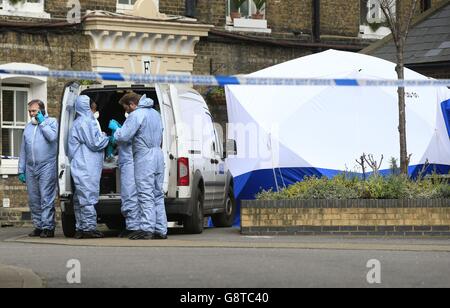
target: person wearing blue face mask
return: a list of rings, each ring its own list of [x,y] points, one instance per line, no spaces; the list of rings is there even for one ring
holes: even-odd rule
[[[114,138],[120,143],[131,143],[134,166],[134,179],[136,187],[138,204],[141,216],[139,230],[131,234],[129,238],[133,240],[167,239],[167,218],[165,210],[163,185],[164,179],[164,157],[161,147],[162,143],[163,131],[162,120],[160,115],[153,107],[154,103],[152,99],[131,92],[123,96],[119,102],[129,115],[122,128],[116,120],[110,120],[109,127],[113,133]]]
[[[57,146],[58,124],[55,118],[48,117],[45,111],[45,104],[40,100],[33,100],[28,103],[28,110],[31,120],[25,128],[21,148],[19,160],[19,180],[27,185],[29,205],[32,216],[33,224],[35,228],[33,232],[28,235],[32,237],[50,238],[54,237],[55,223],[55,204],[57,181],[56,175],[57,163],[56,159],[57,155]]]
[[[84,95],[77,98],[75,109],[77,116],[69,133],[68,154],[70,162],[71,173],[75,186],[75,192],[73,201],[76,221],[76,239],[89,238],[102,238],[103,234],[97,230],[97,214],[94,206],[98,203],[100,188],[100,182],[104,158],[104,149],[108,146],[109,138],[106,134],[101,132],[97,124],[97,122],[90,108],[90,98]]]

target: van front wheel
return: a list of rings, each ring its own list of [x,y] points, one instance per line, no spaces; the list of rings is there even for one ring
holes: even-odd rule
[[[193,202],[192,207],[192,216],[186,216],[183,221],[184,231],[189,234],[199,234],[203,232],[204,214],[203,210],[204,198],[203,191],[198,187],[192,199]]]
[[[230,186],[225,203],[225,207],[224,212],[219,214],[215,214],[211,216],[213,224],[216,227],[232,227],[233,225],[236,212],[236,202],[235,202],[233,189]]]

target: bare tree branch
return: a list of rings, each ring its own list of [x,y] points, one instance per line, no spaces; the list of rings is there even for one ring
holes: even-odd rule
[[[388,24],[393,36],[394,42],[397,46],[399,40],[398,25],[397,21],[396,20],[396,14],[394,14],[392,8],[395,3],[393,4],[391,0],[380,0],[380,5],[384,15],[388,23]]]
[[[366,159],[366,155],[364,152],[360,158],[360,160],[354,160],[361,166],[363,174],[363,179],[366,180],[366,168],[365,163]]]
[[[399,81],[404,79],[404,50],[411,23],[416,11],[418,0],[378,0],[384,15],[391,31],[396,49],[397,65],[396,70]],[[408,173],[409,158],[407,152],[406,115],[406,110],[405,87],[398,87],[398,94],[399,116],[399,123],[400,163],[401,172],[406,176]]]
[[[407,161],[408,167],[411,161],[411,157],[413,156],[412,152],[411,155],[410,153],[407,159]]]
[[[385,156],[381,155],[381,159],[379,165],[378,163],[374,158],[374,157],[371,153],[370,155],[369,153],[368,158],[364,156],[364,159],[369,166],[370,166],[373,171],[375,176],[378,176],[384,157]]]
[[[404,28],[402,32],[404,33],[405,42],[408,36],[410,27],[416,11],[418,2],[420,2],[417,0],[411,0],[413,1],[411,11],[410,9],[409,15],[407,19],[405,25],[404,23]]]

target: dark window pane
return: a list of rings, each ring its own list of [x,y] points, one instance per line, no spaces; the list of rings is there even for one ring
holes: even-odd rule
[[[17,91],[16,94],[16,122],[19,122],[25,124],[26,120],[26,109],[28,97],[28,93],[24,91]]]
[[[12,122],[14,121],[14,91],[4,90],[3,92],[2,90],[3,110],[3,121]]]
[[[12,156],[17,157],[19,157],[20,153],[21,145],[22,144],[23,130],[21,129],[16,129],[14,130],[13,131],[13,140],[14,145],[13,154]]]
[[[9,134],[10,130],[6,129],[2,129],[2,155],[6,156],[10,156],[11,154],[11,149],[10,138]]]
[[[243,16],[248,16],[250,15],[249,8],[249,1],[247,1],[249,0],[245,1],[243,5],[242,5],[240,9],[242,17]]]

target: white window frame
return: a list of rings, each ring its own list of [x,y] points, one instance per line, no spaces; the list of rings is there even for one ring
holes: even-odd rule
[[[12,16],[31,17],[47,19],[51,18],[49,14],[44,11],[45,5],[45,0],[37,0],[37,3],[27,2],[32,0],[25,0],[13,6],[8,0],[2,0],[2,4],[0,6],[0,15]]]
[[[4,87],[2,86],[0,91],[1,109],[1,129],[14,130],[24,130],[26,126],[30,119],[27,110],[27,104],[30,99],[30,92],[31,92],[29,88],[21,87],[11,87],[13,86]],[[6,123],[3,119],[3,91],[14,91],[13,120],[12,124],[11,122]],[[16,96],[16,92],[26,92],[27,96],[24,107],[25,113],[25,123],[18,123],[16,120],[16,103],[17,105]],[[14,148],[14,138],[10,134],[10,148],[11,152],[7,156],[12,157],[13,153],[12,152]],[[3,148],[2,151],[3,153]]]
[[[28,76],[4,74],[0,74],[0,87],[4,89],[11,88],[17,88],[21,90],[27,89],[28,93],[28,99],[38,98],[47,103],[47,77],[35,76]],[[18,159],[0,159],[0,175],[18,175]],[[28,63],[18,63],[14,62],[0,65],[0,69],[34,70],[39,71],[48,71],[48,68],[39,65]],[[27,85],[28,87],[24,87],[4,86],[4,84],[13,85]],[[29,123],[29,116],[27,111],[27,120]],[[0,109],[1,115],[3,115],[2,109]],[[0,107],[3,108],[2,103]],[[2,119],[0,116],[0,122]]]
[[[252,15],[256,13],[256,7],[252,0],[248,0],[248,16],[243,16],[240,18],[238,18],[233,21],[231,17],[231,0],[226,0],[226,24],[225,28],[229,31],[252,32],[271,33],[271,29],[268,29],[267,21],[266,16],[266,4],[260,12],[264,15],[263,19],[251,19]]]
[[[252,0],[248,0],[247,7],[249,14],[248,16],[242,16],[242,18],[251,18],[252,14],[255,14],[256,12],[256,7],[253,1]],[[227,2],[227,13],[226,11],[227,17],[227,23],[228,21],[231,25],[232,23],[232,21],[230,16],[231,14],[231,1],[234,1],[232,0],[226,0]],[[266,3],[264,7],[261,11],[261,12],[264,16],[264,20],[266,17]]]
[[[128,4],[123,4],[118,2],[120,1],[118,0],[116,2],[116,12],[120,13],[129,12],[127,11],[132,11],[134,7],[134,5],[138,0],[136,0],[134,4],[131,3],[133,1],[131,0],[127,0],[128,2]]]
[[[376,31],[373,31],[369,24],[370,20],[369,14],[371,13],[370,8],[367,12],[366,19],[364,20],[360,20],[360,37],[367,39],[381,39],[390,34],[391,32],[389,27],[383,26],[379,27]],[[381,6],[378,6],[378,12],[375,12],[376,16],[374,22],[385,22],[386,20],[382,11]],[[377,7],[376,2],[380,3],[380,0],[368,0],[368,9],[373,3],[375,10]],[[396,0],[393,8],[395,14],[396,6]],[[361,7],[363,0],[360,1]]]

